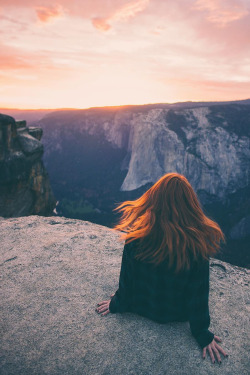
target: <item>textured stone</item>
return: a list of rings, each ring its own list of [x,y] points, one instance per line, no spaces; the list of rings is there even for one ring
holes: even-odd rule
[[[35,127],[29,127],[28,130],[29,134],[33,137],[40,141],[42,137],[43,131],[41,128]]]
[[[54,208],[56,203],[51,188],[47,172],[44,167],[42,160],[43,150],[43,145],[38,138],[42,135],[42,130],[35,128],[31,128],[30,134],[25,121],[18,121],[17,124],[12,117],[0,114],[0,215],[6,217],[19,216],[33,214],[52,214]],[[33,132],[36,137],[32,137]]]
[[[1,257],[0,261],[2,278],[1,299],[1,375],[60,375],[65,374],[78,375],[161,375],[165,374],[178,375],[222,375],[249,374],[249,308],[250,304],[249,289],[249,270],[211,259],[210,268],[210,300],[211,330],[223,340],[222,346],[230,356],[222,360],[222,364],[212,364],[210,359],[203,360],[201,351],[192,336],[187,322],[162,325],[130,313],[120,314],[112,314],[102,317],[95,312],[96,304],[117,290],[123,244],[118,239],[118,234],[105,227],[78,220],[61,217],[43,217],[34,215],[20,218],[0,219]]]
[[[32,154],[39,153],[41,156],[43,152],[43,146],[41,142],[28,133],[22,133],[18,135],[18,139],[21,146],[22,150],[25,154]]]
[[[176,110],[174,115],[179,116],[178,132],[182,131],[185,137],[181,138],[176,131],[171,130],[171,123],[168,119],[169,110],[159,109],[153,109],[146,113],[135,115],[131,124],[133,135],[131,139],[131,157],[127,175],[121,187],[124,191],[137,189],[147,183],[153,183],[166,173],[174,171],[181,173],[188,177],[196,191],[203,190],[222,199],[226,194],[231,193],[248,184],[250,172],[249,167],[250,155],[249,138],[245,136],[240,136],[208,121],[210,109],[205,107],[192,109]]]
[[[22,128],[26,127],[27,123],[25,120],[16,120],[15,123],[16,123],[16,127],[18,128]]]

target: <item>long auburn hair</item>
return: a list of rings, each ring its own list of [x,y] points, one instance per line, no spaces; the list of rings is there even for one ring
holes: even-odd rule
[[[125,201],[113,210],[122,213],[121,219],[113,229],[122,231],[121,238],[125,239],[125,243],[129,243],[134,240],[139,239],[141,245],[135,256],[136,259],[157,265],[167,259],[169,268],[176,262],[175,272],[184,269],[190,269],[190,256],[192,255],[197,260],[199,255],[208,260],[210,256],[216,254],[220,247],[220,240],[225,241],[224,235],[218,224],[206,216],[202,210],[198,198],[191,185],[188,181],[185,176],[177,173],[168,173],[162,177],[149,189],[139,198],[133,201]]]

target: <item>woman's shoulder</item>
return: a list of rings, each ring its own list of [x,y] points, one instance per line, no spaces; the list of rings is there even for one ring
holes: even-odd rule
[[[127,255],[128,254],[130,257],[133,256],[136,252],[136,251],[139,247],[139,243],[140,243],[139,239],[135,239],[127,243],[125,240],[124,249],[124,253],[125,251]]]
[[[133,249],[138,248],[138,247],[140,243],[140,239],[133,239],[132,241],[128,242],[125,241],[124,247],[127,249]]]
[[[152,268],[158,272],[161,272],[162,269],[165,273],[167,268],[169,274],[172,274],[178,277],[182,277],[184,275],[189,275],[195,273],[201,273],[206,270],[209,266],[209,262],[210,256],[206,260],[203,255],[199,253],[195,255],[188,247],[186,250],[186,255],[189,260],[189,267],[186,266],[176,273],[177,260],[176,257],[173,260],[172,266],[169,266],[169,260],[167,256],[160,264],[153,264],[147,261],[143,261],[134,257],[143,250],[143,240],[137,238],[127,243],[125,242],[124,248],[125,256],[130,259],[134,262],[142,267]]]
[[[192,277],[204,278],[209,274],[209,270],[210,256],[207,257],[207,258],[202,255],[203,254],[199,254],[195,257],[193,254],[190,266],[190,276]]]

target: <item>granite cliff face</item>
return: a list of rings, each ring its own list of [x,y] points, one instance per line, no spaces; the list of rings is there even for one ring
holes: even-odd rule
[[[222,111],[213,113],[210,107],[179,110],[171,110],[155,109],[143,114],[134,116],[131,122],[131,136],[128,148],[131,152],[131,156],[126,177],[121,187],[122,190],[134,190],[148,183],[153,183],[165,173],[175,171],[188,177],[196,191],[203,191],[207,194],[223,199],[226,195],[234,192],[238,189],[246,187],[249,183],[250,171],[249,163],[250,157],[249,137],[235,124],[235,129],[230,128],[225,115]],[[214,121],[216,117],[221,119],[220,125]],[[248,114],[250,121],[250,108]],[[239,115],[241,115],[239,107]]]
[[[65,137],[69,143],[76,141],[76,137],[83,138],[89,136],[109,143],[110,148],[124,150],[125,156],[121,163],[121,169],[126,169],[126,175],[120,187],[121,191],[128,191],[135,190],[147,184],[152,184],[165,173],[174,171],[186,175],[197,192],[203,192],[221,199],[234,192],[249,185],[250,177],[250,141],[249,137],[250,125],[250,105],[233,104],[208,106],[185,108],[156,108],[147,110],[147,106],[142,109],[138,108],[112,109],[96,109],[68,111],[57,111],[44,117],[38,123],[46,132],[44,139],[46,148],[45,153],[45,159],[49,164],[51,155],[55,149],[61,153]]]
[[[77,375],[164,375],[249,375],[249,293],[250,271],[212,258],[210,262],[210,289],[209,302],[211,322],[210,329],[222,339],[222,346],[229,355],[221,364],[212,364],[207,353],[206,361],[202,359],[202,352],[191,335],[188,322],[175,322],[167,324],[159,324],[131,313],[112,314],[102,317],[95,312],[98,302],[109,298],[118,288],[123,243],[118,240],[119,235],[102,226],[83,221],[61,217],[44,217],[35,215],[19,218],[0,219],[0,238],[2,239],[0,261],[2,279],[1,288],[1,335],[0,346],[2,375],[60,375],[64,374]]]
[[[0,114],[0,215],[5,217],[22,216],[33,214],[44,214],[42,215],[52,214],[56,202],[52,192],[48,176],[42,161],[43,150],[43,146],[40,140],[42,136],[42,129],[35,127],[26,127],[26,121],[16,121],[10,116]]]

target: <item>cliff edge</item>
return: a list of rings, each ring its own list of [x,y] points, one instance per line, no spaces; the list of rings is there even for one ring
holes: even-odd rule
[[[42,160],[43,150],[43,145],[40,141],[43,132],[41,128],[26,126],[26,121],[16,121],[10,116],[0,114],[0,215],[4,217],[24,216],[32,214],[51,215],[55,206],[56,202],[52,192],[47,171],[44,167]]]
[[[119,240],[119,235],[105,227],[88,222],[60,217],[45,217],[33,215],[20,218],[0,218],[1,256],[2,291],[1,302],[1,375],[41,374],[58,375],[66,374],[75,375],[150,375],[204,375],[215,374],[232,375],[236,374],[247,375],[249,368],[249,293],[250,271],[212,258],[210,264],[210,301],[211,330],[224,340],[222,344],[229,355],[221,364],[212,364],[210,358],[202,359],[201,351],[191,335],[188,322],[162,325],[130,313],[112,314],[102,317],[95,312],[96,304],[117,290],[123,245]]]

